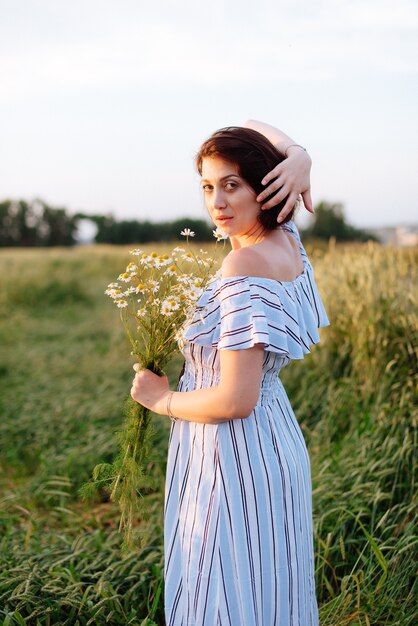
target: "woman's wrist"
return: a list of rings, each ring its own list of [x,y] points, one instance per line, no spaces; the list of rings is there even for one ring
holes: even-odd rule
[[[312,161],[310,156],[306,149],[301,146],[297,144],[290,144],[286,149],[284,153],[287,159],[298,160],[302,164],[310,168],[312,164]]]
[[[284,148],[283,153],[286,158],[289,156],[289,153],[294,153],[297,151],[302,151],[307,154],[307,149],[303,146],[299,144],[295,143],[291,143]]]
[[[161,401],[162,407],[161,406],[162,410],[158,413],[167,415],[171,420],[171,421],[175,421],[179,418],[173,414],[172,403],[173,396],[175,392],[171,390],[169,390],[164,396]]]

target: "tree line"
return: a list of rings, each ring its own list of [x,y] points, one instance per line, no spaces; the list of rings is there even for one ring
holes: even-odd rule
[[[72,246],[78,242],[79,227],[83,219],[95,224],[97,231],[94,239],[94,243],[126,244],[181,240],[181,229],[189,228],[196,233],[196,239],[200,241],[213,241],[213,226],[204,220],[185,217],[170,221],[158,222],[131,220],[119,220],[111,215],[89,215],[84,213],[70,214],[64,207],[51,207],[39,198],[32,201],[7,199],[0,202],[0,247],[9,247],[25,246],[29,247]],[[352,226],[346,221],[342,204],[322,201],[315,208],[315,219],[312,225],[304,231],[304,237],[313,237],[327,240],[333,237],[338,241],[364,241],[376,238],[370,233]]]

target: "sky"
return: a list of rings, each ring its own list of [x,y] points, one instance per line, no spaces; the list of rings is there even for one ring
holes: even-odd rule
[[[375,227],[418,222],[417,178],[418,170],[418,0],[212,0],[208,2],[177,0],[70,0],[0,0],[0,199],[41,199],[53,206],[65,206],[70,213],[113,214],[116,218],[168,220],[184,216],[206,217],[193,159],[202,141],[216,129],[228,125],[242,125],[249,117],[275,125],[307,148],[313,160],[312,189],[314,204],[323,200],[343,203],[347,220],[358,227]]]

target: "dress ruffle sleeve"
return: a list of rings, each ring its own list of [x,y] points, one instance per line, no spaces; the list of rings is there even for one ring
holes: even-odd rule
[[[310,347],[320,341],[318,329],[330,324],[314,278],[314,272],[301,241],[296,225],[292,221],[282,226],[292,234],[299,243],[304,267],[303,273],[294,280],[286,282],[260,277],[240,276],[214,279],[202,295],[199,301],[195,312],[183,335],[184,340],[215,348],[233,350],[246,349],[261,343],[269,351],[279,353],[291,359],[301,359],[310,352]]]
[[[325,310],[309,268],[305,267],[305,272],[292,282],[281,282],[265,278],[240,276],[218,279],[203,295],[193,318],[184,335],[185,340],[216,348],[234,350],[250,348],[257,344],[263,344],[266,350],[279,353],[292,359],[301,359],[309,352],[312,345],[319,342],[318,328],[329,324]]]

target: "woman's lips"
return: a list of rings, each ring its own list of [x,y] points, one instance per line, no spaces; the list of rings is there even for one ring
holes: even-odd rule
[[[232,215],[231,217],[220,217],[216,218],[218,222],[224,223],[232,219]]]

